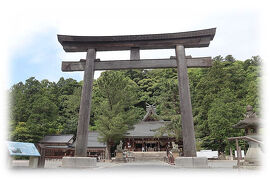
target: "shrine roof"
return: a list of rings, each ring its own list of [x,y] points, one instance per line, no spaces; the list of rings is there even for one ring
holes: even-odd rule
[[[165,121],[161,121],[163,120],[159,121],[142,121],[135,125],[134,124],[134,129],[129,130],[125,136],[126,137],[154,137],[156,134],[158,129],[164,126],[165,126]],[[169,135],[165,134],[161,137],[169,137],[167,136]]]
[[[134,47],[142,49],[168,49],[175,48],[176,45],[182,45],[186,48],[204,47],[208,47],[211,41],[215,37],[216,28],[212,28],[210,29],[206,29],[194,31],[181,32],[173,33],[153,34],[133,35],[106,36],[84,36],[62,35],[58,35],[58,40],[63,47],[66,52],[85,52],[92,47],[98,51],[125,50],[129,50]]]
[[[88,140],[87,147],[90,148],[106,148],[106,143],[100,142],[99,142],[98,138],[100,137],[99,133],[96,131],[93,131],[89,132],[88,136]],[[75,147],[76,141],[72,144],[72,147]]]
[[[73,139],[74,135],[72,134],[67,134],[65,135],[48,135],[43,138],[40,142],[41,143],[46,143],[50,144],[49,143],[53,144],[60,143],[72,143],[73,141]]]
[[[46,146],[44,147],[51,149],[49,148],[54,149],[66,149],[70,147],[71,146],[60,146],[54,145],[56,146]]]

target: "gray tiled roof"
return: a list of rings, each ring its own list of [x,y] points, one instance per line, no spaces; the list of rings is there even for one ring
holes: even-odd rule
[[[66,149],[70,147],[68,146],[59,146],[55,145],[57,146],[46,146],[46,148],[50,148],[55,149],[59,148],[60,149]]]
[[[93,132],[89,132],[88,137],[88,142],[87,147],[94,148],[106,148],[106,143],[100,142],[98,141],[98,137],[100,136],[98,132],[96,131],[91,131]],[[71,145],[74,147],[75,147],[76,141]]]
[[[156,130],[165,125],[165,122],[163,121],[142,121],[135,125],[134,124],[134,129],[128,131],[126,136],[124,137],[153,137],[157,133]],[[165,135],[164,133],[163,137],[167,137],[166,133]]]
[[[40,142],[41,143],[69,143],[69,140],[71,144],[72,142],[72,138],[75,136],[72,134],[68,134],[66,135],[49,135],[44,137]]]

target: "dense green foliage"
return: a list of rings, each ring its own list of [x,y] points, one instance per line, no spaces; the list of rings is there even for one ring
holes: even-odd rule
[[[116,71],[105,71],[97,81],[97,86],[100,96],[99,107],[96,113],[96,119],[95,123],[99,132],[102,137],[101,140],[107,144],[107,149],[110,149],[110,144],[121,140],[126,131],[131,128],[137,121],[140,117],[142,110],[134,106],[138,101],[138,87],[136,83],[129,78],[125,76],[122,72]],[[106,155],[110,160],[110,152]]]
[[[217,150],[221,152],[227,151],[229,143],[227,137],[243,135],[245,131],[237,129],[233,129],[232,125],[243,119],[243,114],[247,105],[251,104],[259,115],[259,104],[260,58],[256,56],[244,61],[236,60],[231,54],[224,58],[220,56],[214,57],[213,67],[204,69],[188,69],[196,137],[199,148]],[[94,82],[90,126],[90,130],[98,130],[102,136],[102,141],[111,143],[119,141],[125,132],[135,123],[143,117],[146,102],[152,104],[156,103],[158,118],[166,120],[170,120],[165,129],[161,129],[162,133],[166,132],[179,139],[181,138],[181,117],[180,113],[177,74],[176,69],[159,69],[155,70],[141,70],[109,71],[103,72],[101,76]],[[12,86],[10,90],[11,99],[10,112],[10,139],[15,141],[34,142],[38,142],[44,135],[69,133],[76,134],[82,83],[72,79],[67,79],[61,78],[57,83],[44,80],[40,82],[31,76],[25,83],[20,82]]]

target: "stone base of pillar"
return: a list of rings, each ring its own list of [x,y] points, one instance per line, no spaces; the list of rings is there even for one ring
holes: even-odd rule
[[[116,155],[115,158],[112,159],[112,162],[126,162],[126,160],[123,155],[123,152],[121,151],[116,151]]]
[[[37,168],[38,166],[38,161],[39,157],[30,156],[29,163],[29,167],[32,168]]]
[[[261,163],[261,157],[263,157],[263,153],[261,149],[258,145],[257,143],[253,142],[247,142],[249,143],[249,147],[247,151],[246,155],[244,159],[245,159],[245,164],[254,165],[260,165]]]
[[[87,168],[96,167],[97,159],[92,157],[63,157],[62,162],[62,167],[65,168]]]
[[[123,152],[116,152],[116,154],[115,158],[117,158],[122,159],[123,157]]]
[[[179,157],[175,158],[175,164],[177,167],[190,168],[206,168],[210,167],[208,165],[208,159],[205,157]]]

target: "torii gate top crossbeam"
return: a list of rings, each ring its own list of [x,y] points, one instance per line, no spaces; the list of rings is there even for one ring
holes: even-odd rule
[[[137,35],[110,36],[76,36],[62,35],[58,35],[58,40],[61,44],[66,52],[85,52],[89,49],[94,49],[97,51],[102,51],[125,50],[129,50],[134,47],[141,49],[170,49],[175,48],[176,45],[182,45],[186,48],[207,47],[209,46],[210,42],[215,37],[216,28],[211,28],[211,29],[174,33],[159,34]]]

